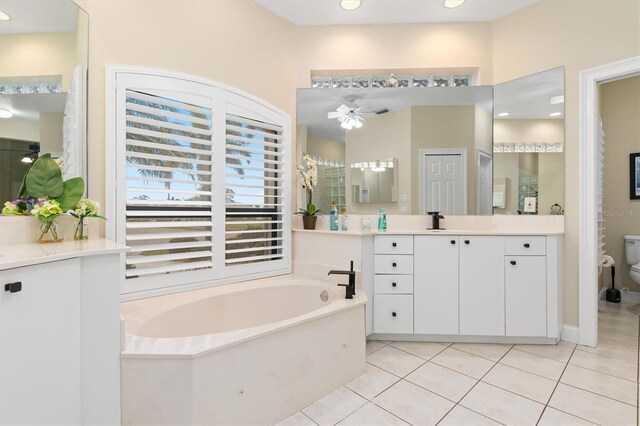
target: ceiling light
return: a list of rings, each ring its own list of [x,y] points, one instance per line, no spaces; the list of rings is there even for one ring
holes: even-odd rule
[[[353,115],[344,120],[341,124],[341,127],[347,130],[351,130],[355,128],[357,129],[362,127],[363,123],[359,116]]]
[[[554,112],[550,114],[550,117],[557,117],[562,115],[562,112]]]
[[[351,11],[358,9],[361,5],[362,1],[360,0],[340,0],[340,5],[344,10]]]
[[[502,112],[498,114],[498,117],[506,117],[510,115],[510,113],[508,112]]]
[[[558,95],[560,96],[555,96],[550,98],[550,104],[553,105],[564,103],[564,95]]]
[[[459,7],[460,6],[466,2],[466,0],[443,0],[443,6],[450,9]]]
[[[6,109],[0,109],[0,118],[10,118],[14,115],[13,114],[10,110]]]
[[[0,21],[7,21],[11,20],[11,17],[6,13],[0,10]]]

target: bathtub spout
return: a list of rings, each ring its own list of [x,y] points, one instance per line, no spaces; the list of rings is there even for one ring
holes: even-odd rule
[[[346,291],[345,296],[346,299],[353,299],[353,296],[356,294],[355,289],[355,279],[356,273],[353,269],[353,261],[351,261],[350,266],[350,270],[346,271],[342,270],[333,270],[329,271],[328,275],[349,275],[349,280],[348,284],[338,284],[338,286],[342,286],[346,287]]]

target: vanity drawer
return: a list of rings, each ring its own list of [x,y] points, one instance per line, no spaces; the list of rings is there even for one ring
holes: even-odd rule
[[[374,250],[375,254],[413,254],[413,235],[387,235],[383,236],[377,235],[374,242]]]
[[[505,239],[505,254],[509,256],[536,255],[546,255],[546,236],[507,236]]]
[[[375,261],[374,272],[377,274],[413,274],[413,255],[375,255]]]
[[[374,282],[374,293],[379,294],[413,294],[413,275],[375,275]]]
[[[374,333],[413,333],[413,295],[386,295],[376,294],[374,297]]]

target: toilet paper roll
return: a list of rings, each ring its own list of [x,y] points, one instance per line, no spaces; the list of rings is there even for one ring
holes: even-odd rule
[[[601,261],[601,267],[609,267],[615,264],[615,263],[614,259],[610,256],[608,255],[604,255]]]

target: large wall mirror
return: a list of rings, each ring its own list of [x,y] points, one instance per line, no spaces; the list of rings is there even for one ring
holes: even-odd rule
[[[319,184],[314,199],[318,207],[327,212],[331,201],[335,200],[339,207],[346,206],[349,213],[359,214],[375,214],[381,206],[390,214],[424,214],[429,211],[440,211],[445,215],[492,214],[492,137],[493,87],[480,86],[476,87],[437,87],[318,89],[299,89],[297,93],[297,148],[299,153],[305,152],[319,160]]]
[[[88,15],[71,0],[0,0],[0,10],[4,19],[0,23],[0,202],[16,199],[23,177],[33,160],[45,153],[64,158],[63,170],[66,177],[80,176],[86,178],[86,76],[88,52]]]
[[[554,214],[563,214],[564,208],[564,67],[550,70],[494,86],[494,194],[493,201],[495,214],[549,215]]]

